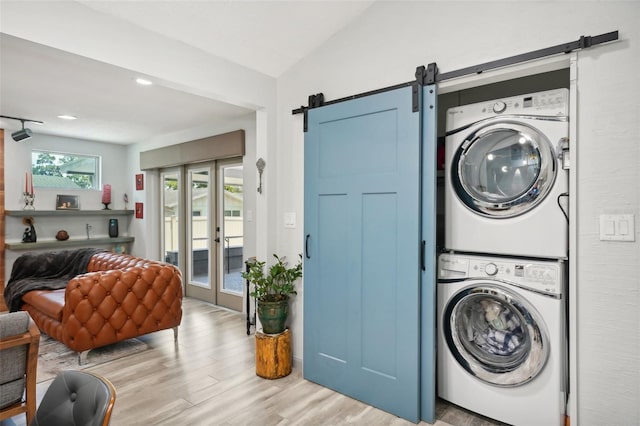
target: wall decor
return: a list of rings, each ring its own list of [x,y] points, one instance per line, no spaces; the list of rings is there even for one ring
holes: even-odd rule
[[[142,219],[143,217],[143,203],[139,202],[136,202],[135,205],[135,217],[139,219]]]
[[[34,218],[31,216],[27,216],[22,219],[22,224],[28,227],[24,230],[22,242],[27,243],[33,243],[37,242],[37,237],[36,232],[34,226]]]
[[[259,158],[256,163],[256,165],[259,175],[259,185],[257,189],[258,193],[262,194],[262,176],[266,163],[264,159],[263,158]]]
[[[136,190],[143,190],[144,188],[144,175],[142,174],[136,174],[135,178]]]
[[[75,195],[56,195],[56,210],[79,210],[79,197]]]

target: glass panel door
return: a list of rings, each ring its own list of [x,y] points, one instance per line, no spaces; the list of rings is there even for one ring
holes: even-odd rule
[[[181,268],[182,264],[180,261],[180,213],[180,170],[161,172],[162,192],[162,216],[163,220],[162,233],[162,241],[163,247],[162,251],[165,261]]]
[[[216,262],[211,262],[215,255],[215,241],[212,248],[212,236],[215,223],[215,215],[210,214],[214,211],[215,199],[212,195],[215,181],[212,171],[215,164],[211,163],[206,165],[188,166],[187,171],[187,218],[187,260],[189,267],[186,272],[187,278],[187,295],[210,302],[215,303]]]
[[[244,281],[240,275],[244,268],[243,257],[243,167],[241,162],[225,162],[220,164],[218,168],[219,184],[218,190],[220,210],[218,215],[219,219],[221,240],[219,257],[220,273],[220,283],[217,296],[218,304],[241,312],[244,287]]]

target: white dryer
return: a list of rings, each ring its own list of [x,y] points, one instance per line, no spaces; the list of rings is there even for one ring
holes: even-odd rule
[[[445,151],[445,248],[456,251],[550,258],[568,258],[568,169],[568,94],[567,88],[555,90],[450,108],[447,112],[447,133]]]
[[[563,260],[538,260],[443,253],[438,259],[437,309],[437,389],[440,397],[462,407],[491,418],[514,425],[549,426],[563,426],[566,407],[567,373],[567,338],[566,328],[565,268]]]

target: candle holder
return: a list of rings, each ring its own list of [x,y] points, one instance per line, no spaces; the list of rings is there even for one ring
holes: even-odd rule
[[[104,206],[103,210],[110,210],[109,205],[111,203],[106,203],[104,202],[102,203]]]
[[[35,210],[34,203],[35,198],[35,194],[32,192],[24,192],[23,195],[23,200],[25,204],[23,208],[23,210]]]

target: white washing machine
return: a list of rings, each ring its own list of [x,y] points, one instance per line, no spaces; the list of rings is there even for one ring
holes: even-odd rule
[[[566,409],[567,375],[567,351],[565,279],[564,260],[538,260],[442,253],[438,261],[437,308],[437,389],[440,397],[455,404],[485,416],[514,425],[549,426],[563,426]]]
[[[550,258],[568,258],[568,130],[568,89],[558,89],[451,108],[447,112],[445,159],[445,248],[456,251]]]

